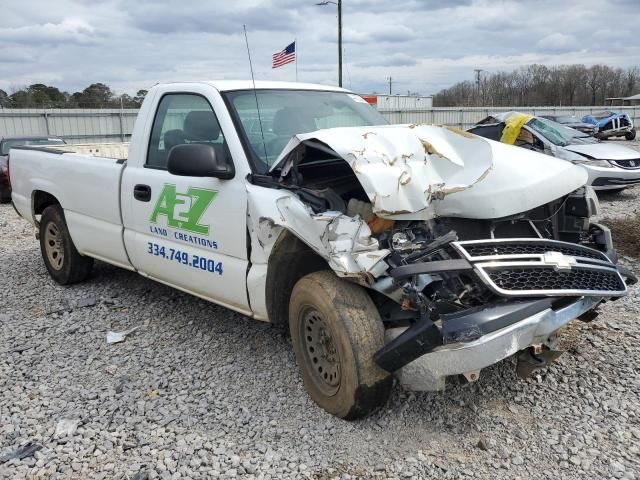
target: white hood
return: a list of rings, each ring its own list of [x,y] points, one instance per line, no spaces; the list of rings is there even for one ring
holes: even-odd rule
[[[594,159],[603,160],[627,160],[640,158],[640,153],[626,146],[608,142],[603,142],[601,143],[569,145],[561,148],[577,153],[582,154]]]
[[[454,128],[425,125],[392,125],[388,126],[333,128],[293,136],[271,169],[281,168],[284,176],[300,159],[295,153],[307,147],[328,148],[349,163],[370,200],[376,214],[384,218],[425,220],[439,216],[448,216],[483,219],[504,217],[526,211],[561,197],[587,183],[587,174],[585,170],[568,162],[520,148],[488,140]]]

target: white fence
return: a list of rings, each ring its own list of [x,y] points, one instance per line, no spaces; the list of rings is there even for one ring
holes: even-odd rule
[[[78,143],[119,142],[126,141],[131,134],[138,113],[138,109],[0,109],[0,137],[9,136],[55,136],[64,138],[68,143]]]
[[[63,137],[68,143],[103,143],[127,141],[131,134],[138,111],[137,109],[0,109],[0,136],[23,136],[30,135]],[[607,107],[523,107],[427,108],[420,110],[386,110],[380,112],[392,123],[421,123],[450,125],[465,129],[469,128],[483,118],[494,112],[514,110],[539,115],[575,115],[580,118],[588,114],[603,110]],[[615,111],[628,113],[636,125],[640,125],[640,106],[614,107]]]
[[[463,129],[468,129],[480,120],[486,117],[492,113],[503,112],[514,110],[519,112],[537,115],[574,115],[581,118],[592,113],[599,112],[607,109],[607,107],[595,106],[593,107],[471,107],[467,108],[451,107],[439,107],[417,111],[408,111],[398,110],[380,112],[392,123],[402,124],[409,123],[421,123],[456,126]],[[635,125],[640,126],[640,106],[612,107],[613,111],[627,113],[632,119]]]

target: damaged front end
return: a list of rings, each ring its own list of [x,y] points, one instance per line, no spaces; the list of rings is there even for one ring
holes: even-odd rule
[[[469,381],[477,380],[480,370],[520,351],[521,373],[527,373],[556,357],[556,333],[562,326],[594,309],[602,301],[624,295],[633,276],[616,267],[610,232],[604,226],[588,223],[598,204],[592,189],[583,186],[587,176],[581,168],[543,155],[489,141],[448,127],[404,126],[329,129],[293,137],[269,175],[253,176],[248,188],[261,188],[263,202],[250,204],[250,229],[266,257],[282,231],[290,232],[323,258],[335,273],[369,288],[386,328],[387,344],[373,356],[383,369],[395,373],[406,386],[420,390],[442,389],[447,376],[464,375]]]

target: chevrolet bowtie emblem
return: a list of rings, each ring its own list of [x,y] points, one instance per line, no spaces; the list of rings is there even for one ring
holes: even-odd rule
[[[548,265],[552,265],[555,271],[570,271],[573,265],[577,263],[575,258],[571,256],[565,255],[560,252],[551,251],[544,253],[543,258],[543,262]]]

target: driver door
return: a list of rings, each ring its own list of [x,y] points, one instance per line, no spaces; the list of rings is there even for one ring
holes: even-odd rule
[[[125,169],[122,188],[123,213],[125,243],[131,262],[141,274],[177,288],[250,315],[246,287],[247,257],[246,234],[246,191],[240,176],[227,180],[205,177],[175,176],[167,171],[168,154],[173,146],[188,143],[209,144],[215,149],[216,157],[224,156],[232,163],[224,134],[221,130],[214,110],[204,94],[188,93],[166,93],[158,98],[144,165],[130,165]]]

